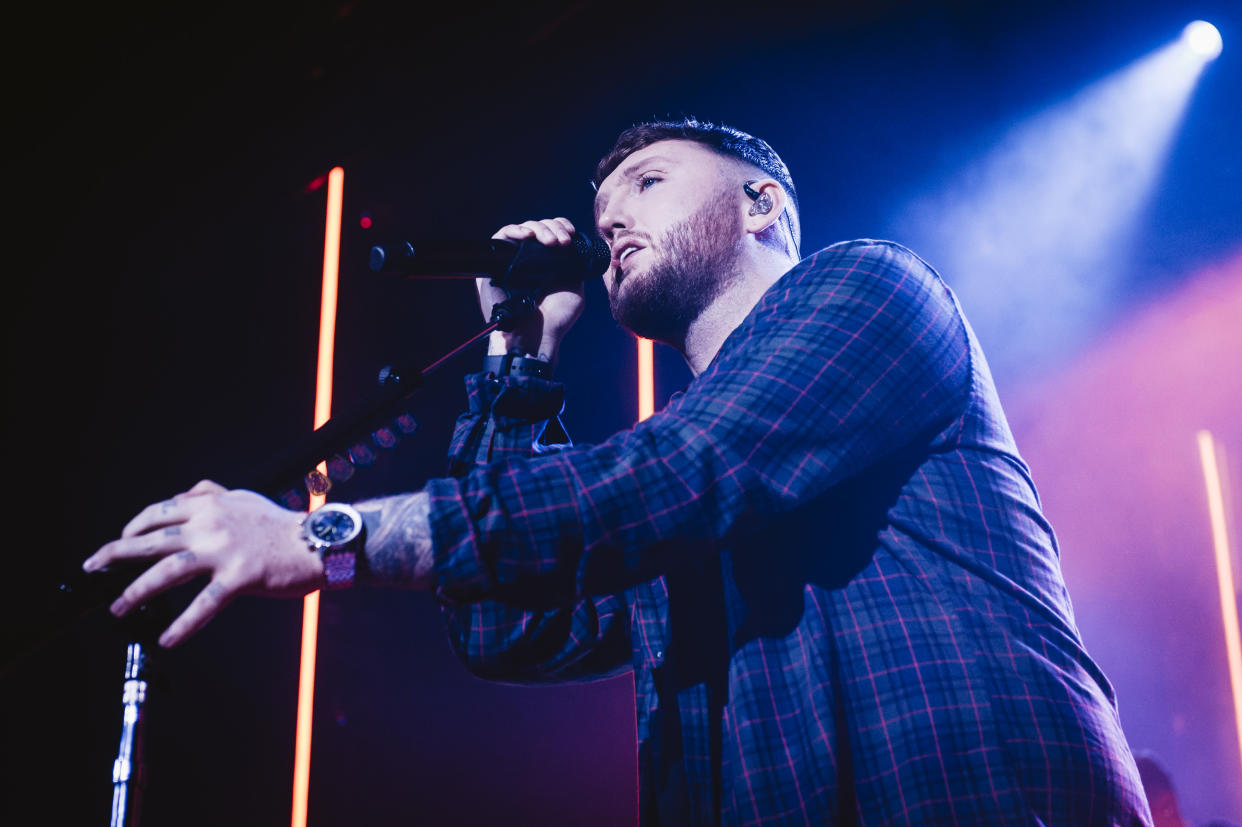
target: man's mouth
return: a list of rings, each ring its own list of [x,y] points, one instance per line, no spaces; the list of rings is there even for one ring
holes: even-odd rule
[[[626,242],[618,248],[618,253],[613,257],[612,264],[613,268],[619,270],[628,257],[642,248],[641,246],[631,242]]]

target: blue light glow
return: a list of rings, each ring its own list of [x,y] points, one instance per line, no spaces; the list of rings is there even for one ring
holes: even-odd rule
[[[912,201],[894,217],[895,232],[939,267],[959,294],[996,367],[1029,375],[1062,360],[1095,333],[1117,306],[1133,264],[1129,253],[1138,219],[1149,200],[1203,63],[1177,40],[1009,129],[985,155]]]

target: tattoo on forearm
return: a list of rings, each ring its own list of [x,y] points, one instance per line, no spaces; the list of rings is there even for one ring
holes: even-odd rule
[[[429,498],[426,493],[420,492],[365,501],[354,504],[364,518],[366,527],[365,554],[370,576],[378,583],[390,585],[412,585],[428,576],[431,568],[431,540],[429,520]]]

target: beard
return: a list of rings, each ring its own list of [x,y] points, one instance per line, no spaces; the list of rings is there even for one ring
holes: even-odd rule
[[[648,249],[654,258],[646,272],[636,271],[627,277],[623,268],[614,280],[609,296],[611,310],[616,321],[636,335],[682,348],[690,325],[735,280],[740,249],[741,220],[733,200],[721,191],[685,220],[671,227],[660,240],[656,250]],[[623,294],[622,283],[628,283]]]

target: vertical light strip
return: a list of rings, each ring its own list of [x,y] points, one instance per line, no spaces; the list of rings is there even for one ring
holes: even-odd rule
[[[1214,546],[1229,670],[1232,689],[1240,758],[1242,758],[1242,637],[1239,632],[1238,609],[1226,521],[1221,475],[1218,467],[1217,449],[1210,431],[1202,430],[1197,433],[1199,451],[1204,474]]]
[[[651,339],[639,338],[637,342],[638,386],[638,420],[642,421],[654,414],[654,381],[653,358],[653,343]]]
[[[337,305],[344,170],[339,166],[329,172],[328,181],[326,220],[314,414],[314,428],[318,428],[331,418],[331,409],[335,328]],[[305,827],[307,819],[318,617],[320,592],[316,591],[304,597],[293,781],[292,827]],[[310,508],[314,509],[323,503],[324,496],[311,496]],[[318,470],[326,474],[326,465],[321,463]]]
[[[654,375],[653,340],[638,337],[637,342],[637,381],[638,403],[638,421],[642,421],[650,417],[654,412]],[[633,778],[634,784],[636,807],[641,811],[641,805],[637,772]],[[637,721],[635,717],[635,742],[637,743]],[[631,682],[631,696],[633,691]]]

